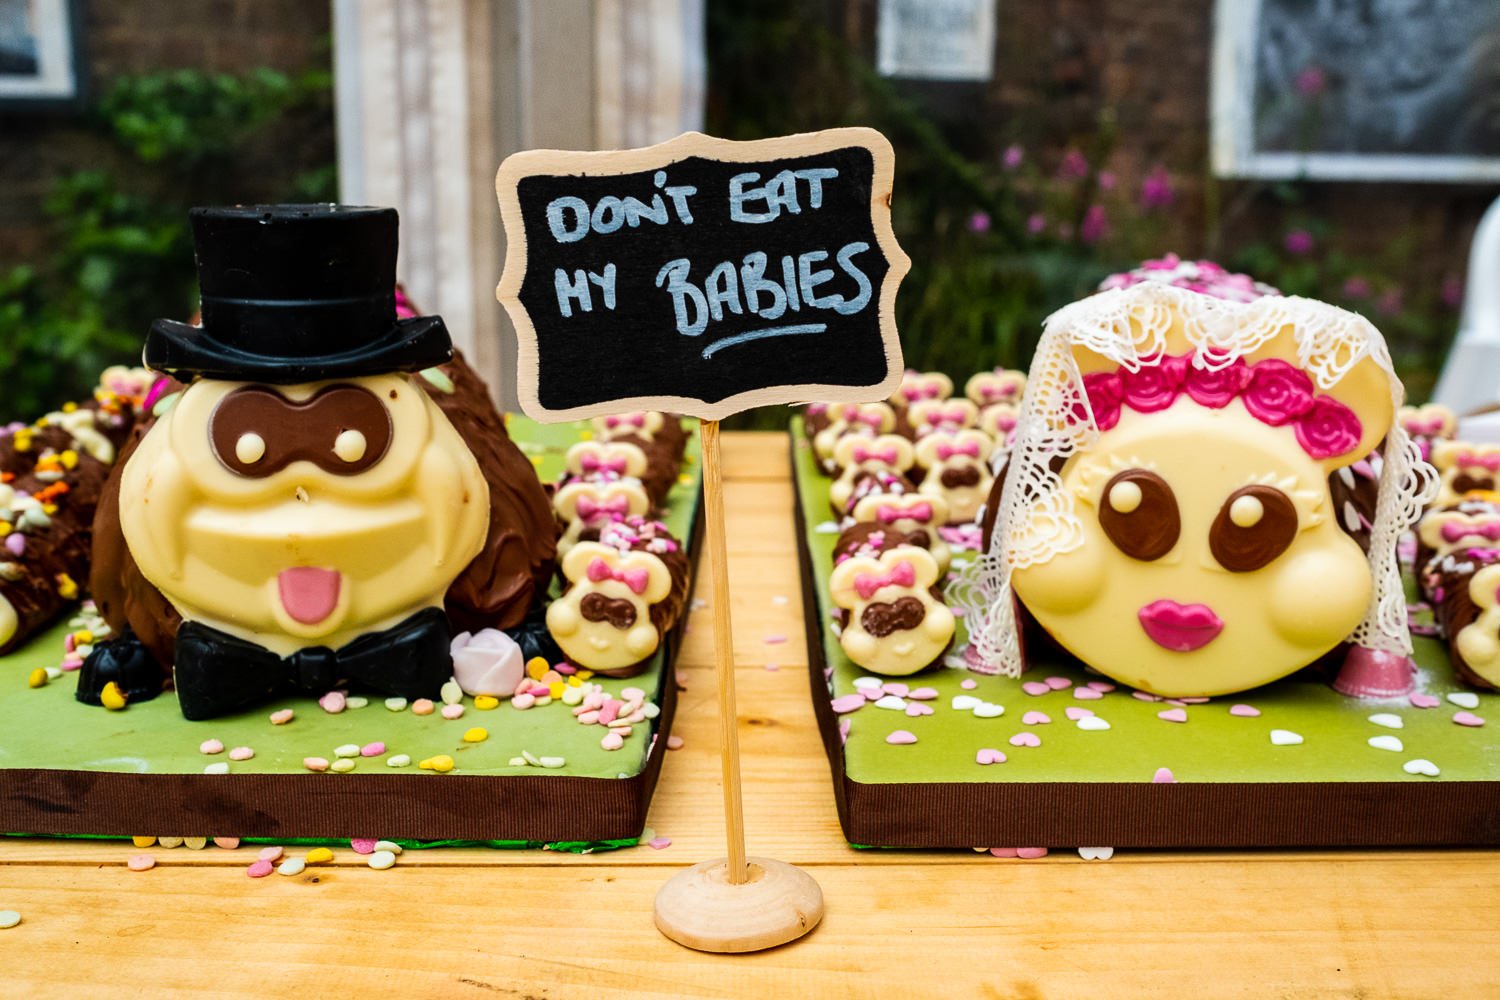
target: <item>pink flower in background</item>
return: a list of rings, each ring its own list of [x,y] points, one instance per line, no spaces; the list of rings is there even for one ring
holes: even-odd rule
[[[1027,218],[1026,227],[1028,232],[1034,235],[1042,233],[1046,228],[1047,223],[1044,215],[1040,213],[1035,213]]]
[[[1286,251],[1295,255],[1304,255],[1309,253],[1314,249],[1315,241],[1311,233],[1304,229],[1293,229],[1286,233],[1283,242]]]
[[[1391,288],[1382,293],[1377,300],[1376,306],[1381,315],[1392,316],[1398,314],[1402,311],[1404,300],[1402,291],[1398,288]]]
[[[1299,95],[1305,98],[1314,98],[1320,95],[1327,89],[1327,77],[1324,71],[1316,65],[1311,65],[1303,69],[1295,78],[1294,85]]]
[[[1002,158],[1002,163],[1006,170],[1013,170],[1019,167],[1024,159],[1024,151],[1020,145],[1012,144],[1005,149]]]
[[[1364,277],[1352,276],[1345,281],[1343,288],[1343,293],[1346,298],[1355,299],[1362,299],[1368,297],[1372,290],[1370,284]]]
[[[980,234],[988,232],[991,227],[991,218],[986,212],[975,212],[970,217],[968,224],[969,231],[973,233]]]
[[[1089,172],[1089,165],[1082,153],[1075,149],[1069,149],[1065,154],[1059,166],[1058,176],[1064,179],[1081,179],[1087,176]]]
[[[1097,182],[1100,189],[1104,191],[1111,191],[1117,186],[1117,176],[1111,171],[1101,171],[1097,177]]]
[[[1085,243],[1094,244],[1105,238],[1109,232],[1109,219],[1103,206],[1094,203],[1087,209],[1079,231],[1080,237]]]
[[[1071,224],[1066,222],[1060,222],[1057,227],[1057,234],[1060,239],[1066,240],[1071,238],[1073,234],[1073,228]]]
[[[1158,164],[1147,174],[1142,183],[1140,195],[1140,203],[1144,211],[1167,207],[1173,204],[1176,196],[1171,176],[1163,165]]]
[[[1464,285],[1460,279],[1450,276],[1443,281],[1440,294],[1442,303],[1449,308],[1457,308],[1462,304],[1464,292]]]

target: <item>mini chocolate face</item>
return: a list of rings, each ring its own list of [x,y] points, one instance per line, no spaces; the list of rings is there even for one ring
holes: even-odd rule
[[[387,627],[425,607],[440,606],[448,585],[481,548],[488,518],[488,491],[474,457],[436,406],[403,375],[382,375],[292,387],[209,380],[194,382],[150,431],[122,474],[121,526],[141,571],[183,615],[285,654],[306,645],[339,646],[362,633]]]
[[[629,435],[638,436],[649,441],[654,441],[665,424],[665,415],[659,411],[637,411],[591,418],[591,425],[598,436],[606,440],[619,436]]]
[[[828,424],[816,434],[813,439],[814,451],[818,458],[825,463],[833,459],[834,451],[838,441],[844,436],[858,436],[871,437],[890,433],[895,427],[896,419],[894,410],[887,403],[842,403],[830,404],[827,411]]]
[[[666,598],[671,588],[671,575],[660,559],[648,552],[635,551],[622,553],[613,547],[596,542],[579,542],[565,555],[560,568],[569,585],[564,594],[547,608],[546,619],[549,631],[570,662],[592,670],[616,670],[633,666],[654,653],[662,639],[651,619],[650,606]]]
[[[566,526],[558,542],[558,553],[563,556],[577,542],[585,531],[591,529],[596,532],[601,525],[630,516],[644,516],[651,504],[639,479],[623,479],[604,482],[581,480],[568,483],[558,490],[553,499],[554,509]]]
[[[1440,487],[1434,506],[1443,507],[1455,505],[1467,496],[1476,495],[1488,499],[1495,499],[1500,481],[1500,445],[1483,445],[1464,442],[1438,440],[1432,444],[1431,461],[1440,474]]]
[[[889,676],[905,676],[916,672],[935,662],[953,639],[955,619],[947,607],[933,598],[930,589],[939,577],[938,565],[926,550],[900,545],[876,557],[856,556],[837,565],[830,576],[829,589],[835,603],[850,612],[840,635],[841,646],[853,662],[867,670]]]
[[[982,409],[997,403],[1019,404],[1026,382],[1026,375],[1019,371],[999,369],[994,371],[976,373],[967,382],[965,388],[965,396]]]
[[[919,372],[908,370],[904,375],[899,387],[891,398],[891,403],[898,407],[904,408],[923,400],[948,400],[953,394],[953,384],[950,378],[942,372]]]
[[[987,498],[993,482],[988,463],[992,442],[988,435],[978,430],[965,430],[951,434],[934,434],[920,440],[916,447],[916,460],[927,468],[927,474],[918,489],[925,496],[940,497],[947,503],[949,523],[972,523]]]
[[[857,522],[875,523],[888,530],[909,536],[920,531],[926,536],[926,543],[920,546],[928,550],[937,562],[940,573],[946,573],[951,563],[951,551],[937,529],[948,522],[948,510],[946,500],[939,496],[877,493],[862,498],[855,504],[852,515]]]
[[[840,439],[834,449],[833,460],[843,470],[830,486],[830,503],[840,516],[846,510],[853,491],[855,479],[863,473],[890,473],[903,476],[913,465],[915,458],[911,443],[902,436],[885,434],[873,438],[851,437]]]
[[[1329,469],[1299,448],[1289,429],[1262,424],[1237,404],[1209,410],[1181,397],[1166,410],[1146,414],[1127,410],[1093,447],[1072,457],[1062,471],[1063,485],[1073,493],[1083,538],[1081,545],[1013,573],[1014,591],[1053,636],[1092,667],[1130,685],[1161,695],[1209,695],[1241,690],[1274,680],[1312,662],[1348,635],[1361,620],[1371,595],[1371,577],[1363,552],[1335,523],[1326,483]]]
[[[912,404],[907,410],[907,420],[916,436],[921,437],[936,432],[951,432],[976,426],[979,412],[977,407],[967,399],[923,400]]]

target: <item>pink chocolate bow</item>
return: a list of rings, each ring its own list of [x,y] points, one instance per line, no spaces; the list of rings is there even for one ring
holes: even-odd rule
[[[977,441],[970,440],[962,444],[955,445],[940,443],[934,448],[939,460],[945,461],[952,457],[966,455],[977,459],[979,455],[979,446]]]
[[[933,382],[929,384],[911,384],[902,388],[902,392],[909,401],[914,401],[937,398],[941,389],[939,383]]]
[[[613,517],[622,517],[628,513],[628,498],[624,496],[618,496],[601,502],[597,502],[586,496],[579,499],[576,506],[577,514],[584,520],[592,519],[597,515],[605,515]]]
[[[583,455],[580,460],[580,466],[584,474],[593,474],[601,472],[607,472],[621,475],[625,473],[627,464],[625,458],[611,459],[606,459],[591,455]]]
[[[856,574],[853,585],[861,599],[870,600],[880,589],[889,586],[912,587],[915,582],[915,572],[912,563],[907,560],[900,560],[889,574],[883,576],[872,574]]]
[[[638,428],[644,427],[645,419],[644,414],[613,415],[605,418],[605,426],[611,430],[620,426],[632,426]]]
[[[899,520],[908,518],[927,523],[932,517],[932,507],[930,503],[925,501],[903,508],[888,504],[880,504],[876,511],[877,520],[883,524],[892,524]]]
[[[854,447],[852,455],[856,463],[863,463],[869,460],[877,460],[893,466],[898,460],[897,449],[893,446],[875,450],[867,449],[863,445]]]
[[[1444,541],[1452,543],[1466,537],[1482,537],[1492,541],[1500,540],[1500,522],[1488,522],[1471,525],[1450,522],[1443,525],[1441,534]]]
[[[1500,453],[1487,455],[1482,455],[1467,451],[1460,451],[1457,456],[1457,466],[1467,468],[1480,467],[1492,472],[1500,471]]]
[[[941,424],[964,424],[968,417],[967,411],[961,405],[946,409],[936,410],[929,415],[927,422],[934,425]]]
[[[642,595],[648,586],[649,572],[643,568],[620,571],[612,568],[601,558],[596,557],[589,564],[586,572],[589,580],[596,583],[612,580],[624,583],[635,595]]]

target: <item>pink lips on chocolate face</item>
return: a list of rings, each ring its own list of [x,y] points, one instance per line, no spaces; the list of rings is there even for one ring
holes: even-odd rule
[[[328,618],[337,606],[340,592],[341,574],[336,570],[313,567],[296,567],[280,571],[277,579],[281,603],[290,617],[301,624],[313,625]]]
[[[1218,636],[1225,624],[1207,605],[1199,604],[1184,605],[1163,598],[1143,607],[1138,612],[1139,620],[1148,637],[1165,649],[1180,652],[1193,651],[1206,645]]]

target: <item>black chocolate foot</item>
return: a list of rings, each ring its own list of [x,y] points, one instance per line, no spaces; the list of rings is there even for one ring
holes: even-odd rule
[[[531,609],[521,624],[515,628],[504,630],[519,646],[525,661],[529,661],[534,657],[540,656],[551,666],[563,661],[567,658],[551,636],[546,624],[546,608],[544,602],[539,601]]]
[[[166,675],[140,641],[128,632],[118,638],[96,645],[80,669],[75,698],[86,704],[101,706],[101,694],[109,683],[116,683],[129,702],[150,700],[161,694],[166,685]]]

